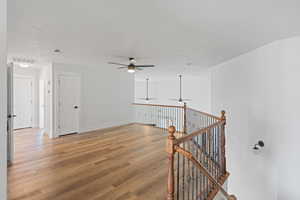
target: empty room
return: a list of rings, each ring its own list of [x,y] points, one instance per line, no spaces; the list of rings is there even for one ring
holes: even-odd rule
[[[300,200],[300,192],[298,188],[300,176],[299,144],[300,60],[300,2],[294,0],[278,1],[265,0],[239,1],[194,0],[188,1],[171,0],[95,1],[49,0],[37,1],[0,0],[0,200],[254,200]]]

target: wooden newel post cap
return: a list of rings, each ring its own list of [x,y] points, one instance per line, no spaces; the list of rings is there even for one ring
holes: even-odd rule
[[[168,129],[169,135],[175,135],[173,134],[177,131],[176,130],[175,126],[170,126]]]
[[[237,200],[237,199],[234,195],[230,195],[228,199],[231,200]]]

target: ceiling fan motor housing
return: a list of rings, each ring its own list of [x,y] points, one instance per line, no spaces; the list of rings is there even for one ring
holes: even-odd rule
[[[134,58],[130,57],[132,58],[129,58],[130,63],[133,64],[136,62]]]
[[[130,64],[129,66],[128,64],[128,70],[134,70],[135,69],[135,65],[134,64]]]

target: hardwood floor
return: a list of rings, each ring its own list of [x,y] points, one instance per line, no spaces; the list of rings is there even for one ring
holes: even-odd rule
[[[51,140],[45,136],[38,134],[38,130],[32,129],[19,131],[15,133],[16,152],[14,164],[9,169],[9,199],[12,200],[127,200],[164,200],[166,191],[167,171],[165,146],[166,142],[167,132],[157,128],[139,125],[131,125],[108,131],[99,131],[76,135],[71,135]]]

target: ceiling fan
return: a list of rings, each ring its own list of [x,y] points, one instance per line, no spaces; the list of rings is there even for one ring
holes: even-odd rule
[[[149,101],[149,100],[153,100],[156,98],[149,98],[149,78],[147,78],[146,81],[146,98],[140,98],[138,99]]]
[[[180,95],[179,99],[175,99],[174,97],[174,99],[170,99],[170,100],[175,101],[179,101],[177,102],[181,103],[185,101],[191,101],[191,99],[183,99],[182,96],[182,75],[179,75],[180,86],[179,91],[180,89]]]
[[[118,68],[119,69],[128,69],[126,70],[130,73],[133,73],[137,71],[138,70],[143,70],[143,68],[155,67],[155,65],[136,65],[136,61],[133,57],[129,58],[129,64],[127,65],[128,64],[124,64],[113,62],[108,62],[108,64],[118,65],[123,66]]]

